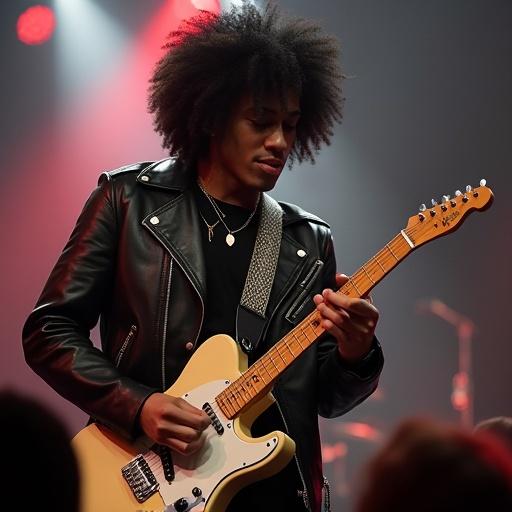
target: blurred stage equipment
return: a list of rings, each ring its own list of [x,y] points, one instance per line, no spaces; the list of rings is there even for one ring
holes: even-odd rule
[[[330,477],[332,489],[337,496],[345,496],[349,494],[349,487],[347,479],[346,463],[346,459],[348,451],[348,446],[342,442],[337,442],[333,444],[322,443],[321,449],[322,451],[322,459],[324,463],[333,465],[333,469],[332,476]]]
[[[337,440],[342,436],[346,441],[337,441],[329,443],[322,442],[322,459],[324,463],[331,465],[331,471],[325,473],[331,482],[331,486],[334,494],[340,497],[346,497],[350,495],[350,487],[347,468],[347,464],[349,451],[353,454],[349,441],[359,441],[363,443],[352,443],[352,448],[356,448],[356,444],[370,446],[368,445],[378,443],[383,437],[383,433],[375,427],[365,422],[341,422],[332,420],[322,423],[322,429],[327,434],[328,439]]]
[[[359,422],[332,422],[333,424],[329,426],[330,430],[337,435],[341,435],[352,438],[375,443],[380,441],[383,437],[382,432],[375,427],[367,423]]]
[[[417,311],[421,313],[429,313],[438,317],[450,324],[455,328],[458,340],[458,372],[453,376],[451,400],[453,408],[460,413],[460,418],[462,426],[469,429],[473,427],[473,385],[471,376],[472,370],[472,338],[475,328],[474,323],[468,318],[452,309],[439,299],[432,299],[428,300],[420,300],[417,304]]]

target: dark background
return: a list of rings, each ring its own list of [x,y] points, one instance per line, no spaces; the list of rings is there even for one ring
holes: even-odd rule
[[[512,238],[510,194],[512,159],[512,3],[507,0],[356,0],[283,0],[277,3],[293,14],[315,18],[341,41],[345,101],[343,125],[337,127],[330,147],[321,152],[315,166],[302,165],[284,173],[272,196],[298,204],[331,222],[335,237],[339,269],[351,274],[403,228],[420,204],[486,178],[496,197],[491,210],[471,215],[458,232],[419,249],[374,290],[374,299],[382,314],[377,333],[385,349],[386,363],[378,394],[341,419],[321,423],[326,447],[338,447],[336,460],[325,464],[326,473],[334,483],[334,510],[346,510],[350,486],[360,466],[380,444],[361,431],[348,429],[352,422],[365,423],[384,436],[406,416],[423,415],[458,423],[461,418],[451,405],[452,378],[459,362],[456,328],[420,306],[435,297],[476,324],[473,342],[474,422],[496,415],[512,415],[511,383],[512,340],[509,330]],[[18,389],[44,401],[64,419],[73,433],[83,427],[86,415],[58,396],[24,365],[19,332],[101,171],[128,163],[164,156],[145,108],[146,82],[165,35],[181,17],[195,12],[188,0],[168,1],[59,0],[52,4],[57,12],[57,28],[52,40],[40,46],[25,46],[16,37],[16,18],[32,1],[2,1],[0,6],[2,73],[0,103],[0,156],[1,160],[0,223],[2,228],[1,271],[1,386]]]

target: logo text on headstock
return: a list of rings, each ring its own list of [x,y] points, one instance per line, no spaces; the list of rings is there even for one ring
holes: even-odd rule
[[[443,227],[449,226],[451,222],[455,220],[459,215],[460,217],[460,213],[458,210],[451,213],[451,214],[445,217],[443,217],[442,221]]]

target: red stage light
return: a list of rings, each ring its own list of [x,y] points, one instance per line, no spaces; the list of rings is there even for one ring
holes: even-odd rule
[[[20,41],[29,45],[38,45],[43,43],[50,39],[54,31],[56,23],[53,11],[47,6],[37,5],[29,8],[20,15],[17,22],[17,34]]]

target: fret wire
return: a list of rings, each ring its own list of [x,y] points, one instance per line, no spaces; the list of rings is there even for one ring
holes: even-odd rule
[[[288,363],[284,358],[279,349],[279,345],[276,345],[275,348],[276,352],[279,356],[283,362],[286,367],[288,364]]]
[[[268,357],[268,353],[267,352],[261,359],[265,367],[265,369],[270,376],[272,380],[278,375],[274,375],[268,370],[271,369],[269,370],[273,369],[270,367],[269,361],[272,362],[270,358]]]
[[[244,404],[242,399],[242,405],[241,407],[238,401],[238,397],[242,398],[241,397],[241,395],[239,390],[239,386],[237,383],[238,379],[232,383],[228,388],[232,388],[231,394],[230,398],[233,398],[235,400],[236,404],[239,408],[243,407]]]
[[[305,328],[304,331],[303,331],[306,337],[311,343],[318,337],[312,327],[308,326],[308,328],[311,334],[308,334],[308,330],[307,332]],[[314,339],[311,339],[312,338]]]
[[[364,265],[363,264],[362,268],[365,273],[370,281],[373,283],[371,284],[375,284],[375,282],[372,278],[368,271],[366,269]]]
[[[254,387],[254,383],[251,378],[252,372],[247,372],[243,374],[243,386],[247,391],[247,393],[251,399],[257,394],[256,390],[253,394]]]
[[[255,372],[256,372],[258,377],[262,380],[265,385],[267,385],[267,383],[258,368],[256,368],[256,365],[253,365],[254,369],[255,367]]]
[[[398,259],[395,255],[391,248],[390,249],[390,244],[388,244],[390,243],[386,244],[386,246],[389,250],[390,252],[397,261],[398,261]]]
[[[298,338],[296,333],[294,331],[296,330],[292,331],[290,333],[297,342],[301,348],[301,349],[303,352],[305,348],[302,344],[300,338]]]
[[[266,383],[255,367],[254,370],[251,372],[252,378],[256,378],[258,380],[254,381],[255,380],[251,379],[252,381],[253,388],[260,387],[261,387],[261,382],[263,382],[263,388],[266,384]]]
[[[285,345],[288,349],[288,350],[291,354],[294,359],[295,357],[295,355],[292,350],[289,343],[285,340],[284,346]]]
[[[244,391],[245,395],[248,395],[250,401],[251,398],[252,399],[254,395],[251,393],[252,383],[247,381],[247,376],[244,374],[242,377],[241,387]],[[247,401],[247,397],[243,399]]]
[[[234,416],[237,412],[235,408],[231,403],[228,398],[224,391],[218,396],[220,397],[220,395],[224,395],[224,397],[220,398],[222,401],[225,409],[227,412],[226,416]]]
[[[361,296],[361,293],[359,289],[358,288],[355,283],[355,279],[350,279],[350,281],[355,289],[358,295]]]
[[[380,258],[376,257],[374,259],[380,267],[385,274],[386,272],[386,271],[382,264],[380,262]]]
[[[272,381],[274,377],[272,375],[268,370],[267,367],[268,366],[264,364],[264,358],[261,358],[258,362],[259,364],[265,371],[270,378],[270,382]]]
[[[276,370],[277,371],[277,375],[279,375],[279,369],[277,365],[275,363],[273,358],[272,357],[272,351],[271,351],[267,353],[268,358]]]

